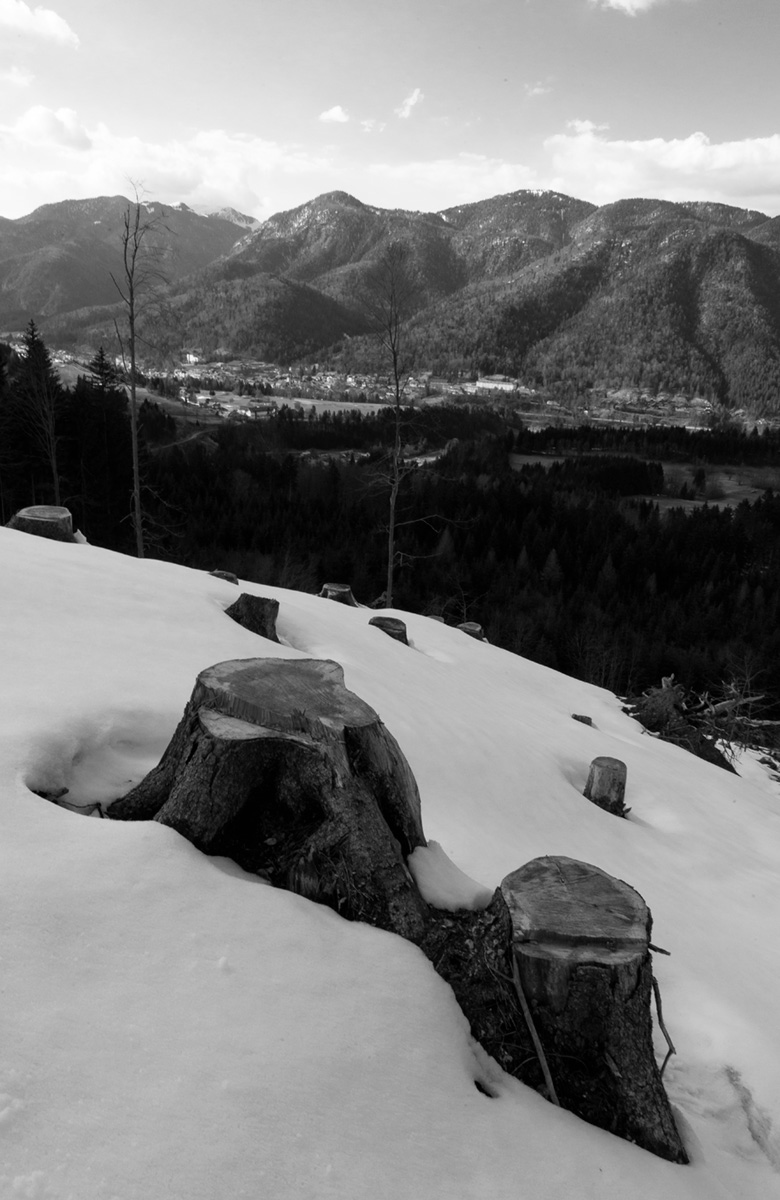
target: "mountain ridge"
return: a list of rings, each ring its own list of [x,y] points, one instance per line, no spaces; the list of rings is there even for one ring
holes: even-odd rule
[[[220,331],[217,343],[229,352],[269,357],[269,347],[284,351],[283,361],[334,356],[345,335],[352,340],[367,328],[358,297],[371,267],[393,241],[408,244],[420,282],[418,312],[412,316],[422,364],[439,373],[507,373],[535,385],[555,385],[572,395],[594,388],[629,387],[700,394],[721,403],[761,414],[780,411],[780,218],[713,202],[628,198],[600,206],[553,191],[521,190],[428,213],[371,206],[338,189],[274,215],[250,229],[180,207],[167,216],[202,241],[179,261],[169,294],[177,324],[166,341],[214,346],[208,330]],[[115,300],[108,269],[110,227],[92,232],[89,270],[79,258],[79,237],[53,238],[27,258],[7,252],[28,226],[67,229],[73,211],[54,204],[12,223],[0,223],[0,324],[15,286],[40,305],[31,315],[51,317],[53,334],[93,340],[104,327],[94,306]],[[303,323],[292,321],[294,288],[308,314]],[[359,340],[349,344],[353,360],[370,359],[369,347]],[[94,224],[93,201],[67,202]],[[86,297],[97,272],[101,278],[100,297]],[[89,321],[74,313],[90,307]],[[18,295],[15,313],[24,311]]]

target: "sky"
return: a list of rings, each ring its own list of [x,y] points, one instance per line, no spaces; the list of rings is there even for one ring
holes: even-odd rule
[[[395,0],[392,5],[376,0],[236,0],[219,6],[202,0],[134,0],[132,7],[81,0],[52,0],[53,8],[26,0],[0,0],[0,216],[16,218],[47,202],[140,190],[152,199],[209,208],[230,205],[259,220],[333,190],[344,190],[371,205],[431,211],[523,188],[552,189],[599,204],[630,196],[709,200],[780,214],[780,89],[775,59],[780,37],[778,0]]]

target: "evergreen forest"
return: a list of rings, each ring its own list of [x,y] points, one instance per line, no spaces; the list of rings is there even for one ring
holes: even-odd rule
[[[734,428],[690,433],[683,429],[554,429],[534,433],[486,408],[440,405],[407,410],[404,416],[404,472],[398,506],[395,605],[455,623],[477,621],[491,643],[625,695],[636,695],[672,674],[687,688],[701,692],[739,674],[755,680],[780,717],[780,496],[768,488],[754,504],[661,509],[655,500],[664,490],[664,462],[778,464],[780,434],[747,435]],[[394,436],[392,408],[376,417],[354,410],[314,417],[284,406],[267,420],[210,425],[179,441],[172,417],[147,402],[138,415],[148,553],[204,570],[222,569],[261,583],[318,592],[325,582],[349,583],[360,603],[380,601],[384,585],[387,538],[387,455]],[[90,542],[129,553],[132,547],[130,430],[125,393],[101,353],[72,390],[60,386],[37,330],[30,325],[25,359],[3,351],[0,368],[0,516],[4,524],[20,506],[63,503]],[[516,455],[549,455],[548,461],[518,461]]]

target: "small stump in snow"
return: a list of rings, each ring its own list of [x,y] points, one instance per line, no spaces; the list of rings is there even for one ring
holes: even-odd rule
[[[232,572],[219,569],[215,569],[210,572],[211,576],[218,578],[238,586],[239,581],[236,575]]]
[[[408,642],[406,626],[404,622],[397,618],[385,616],[375,616],[368,621],[369,625],[376,627],[382,630],[390,637],[408,646]]]
[[[604,810],[614,815],[625,816],[629,810],[624,805],[627,774],[627,766],[622,761],[611,757],[604,756],[595,758],[591,763],[588,778],[584,792],[585,797]]]
[[[279,639],[276,632],[276,620],[279,608],[279,602],[275,599],[260,597],[247,593],[241,593],[236,601],[225,610],[226,615],[250,631],[261,636],[278,643]]]
[[[670,1109],[653,1050],[651,1008],[652,970],[649,950],[651,915],[643,899],[633,888],[596,867],[564,857],[545,857],[533,860],[504,879],[500,888],[510,911],[514,953],[523,990],[549,1063],[550,1074],[562,1105],[587,1120],[632,1141],[662,1157],[681,1164],[688,1161]]]
[[[154,819],[176,829],[207,854],[229,856],[241,866],[281,886],[333,907],[342,915],[394,931],[416,942],[421,940],[429,914],[404,861],[416,846],[425,844],[417,785],[399,746],[372,709],[344,686],[343,669],[333,661],[253,659],[222,662],[200,673],[180,723],[159,765],[132,791],[111,805],[108,816],[120,819]]]
[[[358,603],[353,596],[351,588],[349,585],[337,583],[327,583],[323,585],[319,597],[327,598],[352,607],[359,607]]]
[[[8,528],[63,542],[75,542],[71,513],[67,508],[56,506],[31,506],[19,510],[7,524]]]
[[[483,642],[488,642],[482,626],[476,622],[465,622],[458,625],[457,628],[471,637]]]

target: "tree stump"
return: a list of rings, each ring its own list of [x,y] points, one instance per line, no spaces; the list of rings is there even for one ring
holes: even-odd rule
[[[390,637],[408,646],[408,642],[406,626],[404,622],[397,618],[385,616],[375,616],[368,621],[369,625],[376,627],[382,630]]]
[[[207,854],[224,855],[276,884],[331,906],[343,915],[397,932],[419,943],[430,916],[404,861],[416,846],[425,845],[417,786],[403,752],[372,709],[344,686],[342,668],[332,661],[253,659],[222,662],[200,673],[181,721],[160,763],[135,789],[111,805],[108,816],[118,819],[153,819],[175,828]]]
[[[318,596],[333,600],[349,606],[356,607],[360,606],[353,596],[351,588],[349,585],[337,583],[325,583],[322,588]]]
[[[31,506],[19,510],[7,524],[8,528],[63,542],[75,542],[71,513],[67,508],[56,506]]]
[[[588,778],[584,792],[585,797],[604,810],[614,815],[625,816],[628,811],[624,804],[627,775],[627,765],[618,759],[604,756],[595,758],[591,763]]]
[[[465,622],[458,625],[457,628],[465,633],[469,636],[486,643],[487,641],[483,628],[478,622]]]
[[[511,914],[514,952],[523,990],[547,1056],[552,1080],[562,1105],[592,1123],[618,1134],[669,1160],[681,1163],[688,1161],[670,1109],[653,1051],[651,1007],[652,975],[650,952],[651,915],[643,899],[633,888],[596,867],[564,857],[537,858],[505,878],[500,887]]]
[[[218,578],[238,586],[239,581],[236,575],[232,572],[219,569],[215,569],[210,572],[211,576]]]
[[[276,632],[276,620],[279,608],[279,602],[275,599],[259,597],[249,593],[241,593],[236,601],[225,610],[226,615],[250,631],[261,636],[278,643],[279,639]]]

